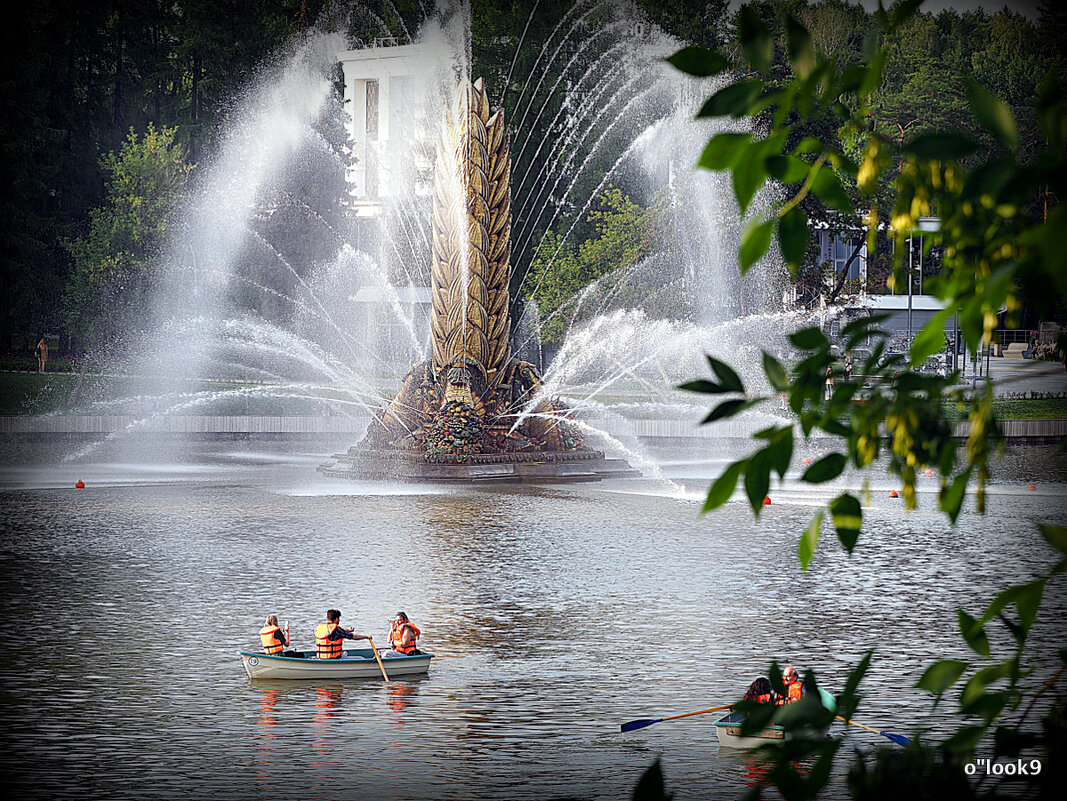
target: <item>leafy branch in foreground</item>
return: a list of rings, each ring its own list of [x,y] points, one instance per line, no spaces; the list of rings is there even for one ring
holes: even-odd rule
[[[738,252],[742,275],[767,253],[774,237],[794,276],[810,244],[809,222],[801,203],[810,195],[866,233],[870,253],[880,224],[887,223],[897,246],[890,286],[906,279],[905,244],[924,216],[937,215],[941,229],[926,238],[944,251],[944,269],[926,285],[943,306],[910,343],[907,355],[890,352],[890,336],[878,327],[885,319],[873,316],[852,321],[840,330],[846,351],[865,341],[874,343],[862,370],[869,388],[839,380],[827,397],[826,376],[839,376],[829,339],[818,326],[798,330],[788,338],[797,355],[788,365],[764,352],[762,370],[771,389],[786,398],[794,419],[755,432],[755,452],[730,464],[708,489],[704,512],[723,506],[741,484],[755,516],[759,515],[774,472],[782,479],[792,464],[796,439],[823,432],[833,447],[799,476],[804,483],[821,484],[839,477],[850,464],[862,473],[886,456],[889,472],[900,479],[907,508],[915,508],[917,472],[927,469],[940,476],[939,508],[955,523],[972,484],[979,512],[983,511],[989,461],[998,432],[990,383],[977,392],[960,387],[958,373],[934,377],[914,370],[945,345],[945,322],[954,314],[970,351],[990,342],[1002,310],[1014,326],[1023,294],[1044,314],[1067,293],[1067,209],[1060,204],[1044,210],[1039,203],[1067,192],[1067,107],[1053,72],[1038,92],[1036,116],[1046,146],[1030,161],[1022,158],[1011,108],[972,80],[968,82],[969,108],[997,145],[985,151],[977,140],[957,131],[932,131],[898,142],[878,133],[871,114],[872,98],[883,82],[889,51],[884,42],[915,12],[920,0],[903,0],[888,12],[879,5],[861,62],[840,69],[834,60],[814,51],[808,30],[791,16],[784,27],[791,76],[771,79],[773,40],[770,30],[750,6],[741,7],[738,29],[743,62],[734,65],[710,50],[689,47],[667,60],[694,77],[720,74],[732,67],[744,74],[708,99],[697,116],[758,119],[761,134],[729,132],[711,138],[699,159],[699,167],[730,171],[734,193],[742,212],[747,214],[758,191],[769,180],[784,188],[785,196],[747,219]],[[1063,749],[1062,708],[1046,716],[1044,733],[1023,730],[1030,708],[1012,725],[1003,721],[1023,700],[1023,651],[1049,581],[1067,567],[1065,557],[1049,573],[1001,592],[978,618],[958,609],[959,633],[980,661],[942,659],[926,669],[916,686],[933,694],[934,703],[961,682],[958,729],[933,749],[921,742],[901,753],[880,752],[872,767],[861,758],[849,776],[856,797],[929,796],[930,792],[993,798],[997,790],[968,783],[960,762],[992,733],[994,757],[1015,756],[1038,746]],[[786,798],[812,798],[826,785],[837,747],[823,740],[798,737],[776,751],[770,780]],[[798,542],[798,557],[806,570],[816,550],[823,521],[829,516],[841,544],[851,554],[859,539],[864,518],[860,498],[843,491],[817,512]],[[693,392],[724,396],[703,422],[729,418],[770,396],[750,395],[731,367],[708,357],[715,378],[682,385]],[[1004,624],[1014,638],[1016,649],[1004,659],[993,659],[987,627]],[[854,670],[838,703],[848,716],[855,708],[868,657]],[[965,411],[969,433],[963,448],[958,447],[944,401],[954,401]],[[875,194],[886,183],[890,165],[896,167],[890,220],[880,220]],[[1042,525],[1044,539],[1067,558],[1067,530]],[[845,181],[869,207],[856,211]],[[826,128],[829,119],[837,137],[809,135]],[[860,159],[851,159],[841,142],[848,140]],[[809,762],[803,774],[792,763],[801,759]]]

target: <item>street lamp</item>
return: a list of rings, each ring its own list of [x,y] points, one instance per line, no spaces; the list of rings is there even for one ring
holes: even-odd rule
[[[913,261],[913,235],[917,230],[920,234],[920,252],[919,269],[922,269],[923,234],[940,231],[940,218],[931,216],[919,217],[917,227],[910,232],[908,237],[909,255],[908,280],[908,332],[907,339],[909,349],[912,340],[913,322],[913,276],[914,272]],[[920,293],[922,288],[922,282],[920,277]],[[952,351],[955,352],[955,344]]]

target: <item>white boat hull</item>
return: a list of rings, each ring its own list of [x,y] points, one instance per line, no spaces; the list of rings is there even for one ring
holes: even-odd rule
[[[382,671],[369,649],[345,650],[342,658],[321,660],[312,656],[305,658],[273,656],[248,652],[240,652],[242,663],[250,679],[289,679],[298,680],[366,678],[382,678]],[[413,676],[426,674],[433,655],[428,653],[418,655],[388,658],[381,660],[389,678]]]
[[[716,733],[720,745],[737,749],[752,749],[771,743],[781,743],[791,739],[798,734],[808,737],[825,737],[829,729],[829,724],[821,729],[804,728],[794,732],[786,732],[782,726],[771,724],[756,734],[741,736],[741,727],[745,717],[742,712],[731,712],[716,722]],[[819,691],[820,699],[824,707],[831,712],[836,712],[836,702],[832,695],[821,689]]]

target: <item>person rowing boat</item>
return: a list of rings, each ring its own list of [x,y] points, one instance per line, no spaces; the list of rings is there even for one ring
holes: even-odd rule
[[[354,635],[352,626],[346,629],[340,627],[339,622],[341,615],[340,611],[336,609],[329,609],[326,613],[326,622],[318,624],[314,630],[316,645],[316,654],[319,659],[340,659],[343,654],[343,639],[360,640],[370,640],[370,635]]]
[[[782,673],[782,681],[785,692],[780,694],[774,691],[767,677],[761,676],[752,682],[744,695],[744,699],[764,703],[771,703],[781,706],[794,703],[806,694],[798,672],[794,666],[788,664]]]

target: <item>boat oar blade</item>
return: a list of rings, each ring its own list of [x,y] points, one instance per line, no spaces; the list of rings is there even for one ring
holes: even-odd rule
[[[902,746],[908,746],[911,744],[911,740],[905,736],[889,733],[883,731],[879,733],[894,742]]]
[[[627,732],[643,728],[662,721],[664,719],[643,719],[641,720],[635,720],[622,724],[620,728],[621,732]]]
[[[894,734],[876,729],[867,725],[848,719],[840,715],[835,715],[836,719],[840,720],[848,724],[854,725],[876,734],[883,736],[900,745],[907,746],[911,744],[911,740],[905,736]]]

